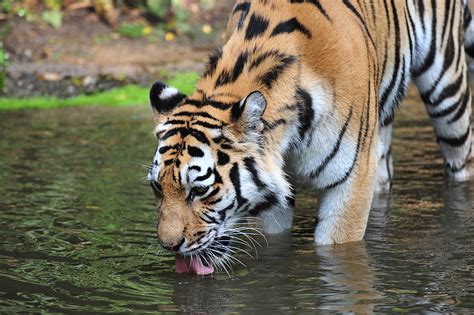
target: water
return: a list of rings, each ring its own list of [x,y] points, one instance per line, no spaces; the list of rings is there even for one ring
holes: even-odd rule
[[[103,108],[94,107],[39,111],[1,112],[0,118],[0,311],[92,312],[96,313],[176,311],[204,312],[329,310],[345,312],[410,312],[429,311],[473,312],[474,306],[474,183],[455,184],[444,179],[441,158],[436,146],[433,133],[423,109],[416,98],[411,96],[398,116],[394,140],[395,176],[392,194],[376,201],[371,214],[365,241],[333,247],[315,247],[312,242],[315,219],[315,198],[307,191],[299,190],[294,228],[291,233],[268,238],[268,248],[261,238],[257,261],[245,256],[238,256],[246,266],[236,265],[230,276],[223,272],[208,277],[174,274],[174,257],[157,249],[155,237],[155,215],[152,192],[143,177],[147,171],[139,164],[148,164],[154,149],[150,112],[147,107]]]

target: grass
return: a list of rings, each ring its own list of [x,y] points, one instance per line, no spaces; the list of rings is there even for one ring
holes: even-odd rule
[[[149,88],[133,85],[126,86],[95,94],[89,95],[82,95],[70,98],[63,99],[54,97],[13,98],[0,98],[0,110],[7,110],[24,109],[39,108],[43,109],[64,107],[77,106],[97,105],[106,106],[121,106],[147,104],[149,103],[148,96]],[[189,95],[193,92],[195,84],[199,76],[196,72],[187,72],[185,73],[178,73],[165,82],[170,85],[177,88],[182,92]]]

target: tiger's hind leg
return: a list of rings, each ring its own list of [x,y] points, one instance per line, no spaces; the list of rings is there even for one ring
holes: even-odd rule
[[[414,71],[415,81],[425,105],[435,131],[438,144],[444,158],[446,171],[448,175],[458,181],[464,181],[474,176],[474,157],[471,124],[471,92],[468,80],[468,71],[462,42],[459,37],[451,34],[445,43],[446,47],[439,47],[437,56],[432,61],[428,60],[418,69]]]

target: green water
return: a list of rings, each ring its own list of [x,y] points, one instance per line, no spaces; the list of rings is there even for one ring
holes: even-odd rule
[[[268,239],[268,248],[262,239],[256,261],[245,256],[239,257],[246,266],[235,265],[229,277],[224,271],[209,277],[173,273],[174,256],[159,250],[156,244],[154,198],[145,178],[146,170],[141,164],[148,164],[155,149],[150,112],[147,107],[102,108],[96,107],[0,112],[0,312],[75,312],[114,313],[131,311],[141,313],[163,311],[210,312],[329,310],[348,312],[417,312],[421,311],[474,312],[474,183],[455,184],[444,179],[440,158],[429,123],[413,99],[404,105],[409,111],[398,116],[394,142],[395,174],[393,193],[374,202],[365,241],[334,247],[315,247],[312,242],[315,220],[315,198],[307,191],[299,189],[293,232]]]

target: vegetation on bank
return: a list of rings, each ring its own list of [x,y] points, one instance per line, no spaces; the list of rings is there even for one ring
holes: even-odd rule
[[[63,99],[52,97],[38,97],[21,99],[17,98],[0,98],[0,110],[7,110],[39,108],[43,109],[64,107],[93,105],[110,106],[120,106],[145,104],[149,103],[148,98],[149,88],[133,85],[126,86],[95,94],[87,95],[82,95],[70,98]],[[189,95],[193,92],[195,84],[199,76],[197,72],[175,73],[166,83],[177,88],[184,93]]]
[[[204,23],[203,33],[207,33],[209,23],[211,19],[209,13],[216,8],[217,0],[114,0],[1,0],[0,5],[0,21],[2,16],[6,18],[16,15],[32,22],[42,21],[55,28],[61,28],[65,12],[80,10],[87,10],[95,14],[123,36],[134,38],[151,35],[153,33],[161,35],[168,39],[173,35],[193,35],[195,26],[190,24],[190,16],[199,16],[200,24]]]

